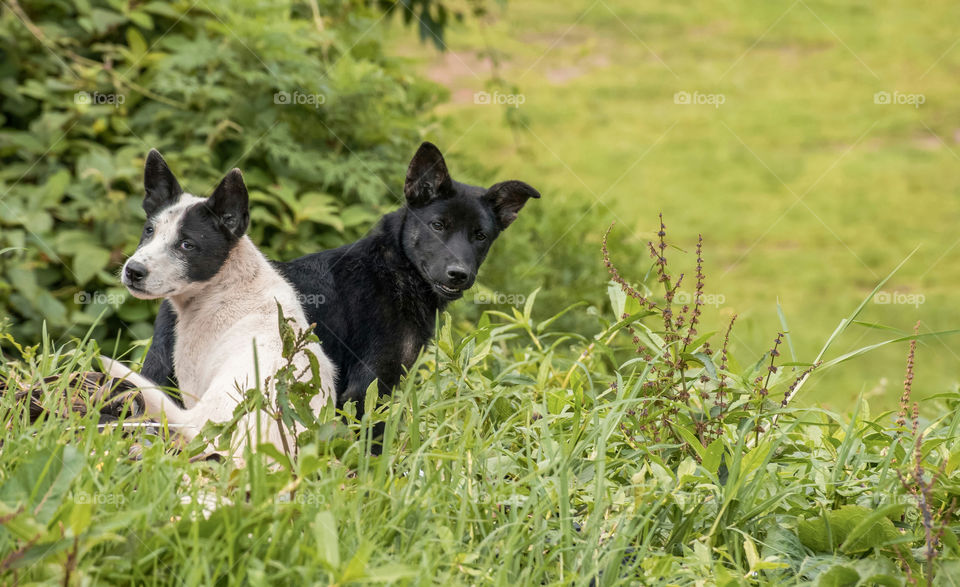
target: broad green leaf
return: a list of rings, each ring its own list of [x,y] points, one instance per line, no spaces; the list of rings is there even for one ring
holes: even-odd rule
[[[881,546],[897,540],[900,536],[896,529],[891,521],[893,517],[899,516],[906,508],[906,504],[888,504],[877,509],[861,519],[841,544],[840,549],[845,552],[854,552],[872,547]]]
[[[824,516],[800,520],[798,526],[799,537],[805,546],[817,552],[830,552],[839,549],[847,553],[855,553],[885,546],[899,540],[900,536],[893,524],[886,516],[889,510],[882,508],[877,512],[861,506],[853,505],[845,505],[838,509],[826,511]]]
[[[620,285],[614,282],[610,282],[607,287],[607,290],[611,305],[614,313],[615,321],[620,321],[624,313],[627,298],[627,294],[625,293]]]
[[[312,526],[314,535],[321,559],[329,565],[330,569],[335,571],[339,569],[341,563],[340,558],[339,542],[336,521],[333,513],[329,511],[321,511],[315,516]]]
[[[77,284],[81,285],[85,284],[99,272],[106,267],[110,259],[110,252],[104,248],[88,245],[84,245],[77,248],[73,254],[72,266],[75,280]]]
[[[72,444],[51,449],[47,448],[38,451],[27,461],[19,465],[16,469],[0,488],[0,500],[10,508],[24,507],[40,522],[45,524],[51,521],[63,502],[64,497],[73,481],[84,467],[84,457]]]
[[[55,173],[48,179],[43,187],[41,199],[34,204],[40,208],[47,208],[57,206],[60,202],[66,192],[72,178],[71,174],[66,169],[61,169]]]
[[[860,575],[856,570],[846,565],[837,565],[818,576],[817,587],[854,587],[860,582]]]

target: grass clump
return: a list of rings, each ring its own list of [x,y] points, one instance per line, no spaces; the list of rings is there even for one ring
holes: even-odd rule
[[[31,425],[27,407],[7,393],[0,404],[3,433],[0,456],[0,572],[3,582],[317,583],[627,585],[638,584],[935,584],[960,571],[959,527],[952,514],[960,481],[960,392],[940,393],[912,417],[912,429],[898,424],[895,413],[872,414],[862,398],[848,417],[791,404],[816,364],[818,371],[834,368],[875,345],[829,359],[829,347],[860,310],[843,321],[814,362],[780,362],[779,352],[791,345],[788,327],[763,356],[737,359],[730,348],[733,323],[722,333],[698,333],[706,281],[701,240],[696,247],[696,292],[687,302],[676,298],[682,275],[671,274],[662,220],[643,278],[633,284],[620,274],[605,246],[603,256],[612,274],[609,309],[569,307],[598,323],[594,336],[557,329],[558,316],[538,317],[534,291],[521,307],[487,311],[471,328],[460,328],[446,315],[440,317],[437,336],[390,398],[379,400],[371,390],[364,417],[323,415],[287,454],[266,450],[246,455],[246,467],[197,460],[203,439],[178,452],[149,428],[97,424],[98,405],[59,416],[64,390],[48,389],[45,415]],[[38,384],[46,377],[90,368],[100,349],[83,339],[65,347],[22,347],[2,364],[2,380]],[[277,418],[298,418],[299,389],[290,389],[290,405],[278,407]],[[373,429],[383,427],[382,454],[372,455]],[[934,335],[892,338],[884,344]]]

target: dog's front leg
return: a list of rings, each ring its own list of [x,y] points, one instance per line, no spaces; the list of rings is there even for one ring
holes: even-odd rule
[[[177,319],[176,313],[170,300],[164,300],[155,321],[153,340],[146,354],[141,370],[141,374],[160,385],[171,387],[178,387],[175,376],[173,355],[176,336],[175,330]]]
[[[101,355],[100,359],[105,373],[117,379],[126,380],[137,387],[144,399],[146,415],[152,418],[158,419],[165,413],[169,423],[183,427],[183,429],[178,428],[178,432],[190,439],[196,435],[197,431],[194,426],[183,426],[190,423],[187,412],[181,408],[168,396],[151,381],[142,375],[133,371],[128,367],[120,362]]]

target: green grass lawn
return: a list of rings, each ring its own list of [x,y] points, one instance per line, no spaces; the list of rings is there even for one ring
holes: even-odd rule
[[[670,327],[681,336],[662,344],[654,332],[668,321],[662,312],[629,323],[614,320],[627,296],[614,294],[597,339],[572,336],[528,306],[514,316],[489,313],[463,335],[445,317],[435,344],[422,355],[395,393],[374,410],[375,392],[361,421],[324,414],[299,437],[295,456],[261,444],[257,453],[244,453],[245,465],[204,461],[202,436],[175,452],[176,443],[144,428],[97,427],[100,403],[82,399],[63,377],[41,378],[94,368],[99,350],[93,342],[19,350],[0,361],[0,385],[19,389],[42,384],[45,415],[31,423],[25,403],[8,392],[0,394],[0,520],[0,584],[348,585],[718,585],[906,585],[949,585],[960,572],[960,544],[954,507],[960,481],[960,393],[952,392],[924,405],[919,423],[871,410],[863,400],[848,417],[817,408],[781,409],[781,401],[799,371],[741,352],[729,365],[716,339],[712,363],[700,342],[686,343],[687,328]],[[649,362],[620,351],[626,323],[653,348]],[[376,424],[384,424],[382,456],[371,455],[369,443]],[[86,416],[66,407],[66,396],[87,406]],[[675,362],[684,352],[692,356],[681,371]],[[204,434],[213,439],[224,427],[206,427]],[[291,379],[278,373],[278,387]]]
[[[956,82],[960,59],[955,31],[943,24],[960,18],[960,5],[940,1],[919,9],[912,3],[741,2],[697,3],[639,3],[629,0],[515,1],[483,22],[450,27],[446,34],[447,53],[418,43],[410,32],[394,26],[392,44],[415,66],[449,88],[451,97],[426,135],[449,153],[455,178],[484,181],[519,177],[541,189],[543,200],[531,203],[495,250],[481,275],[481,285],[499,292],[521,294],[543,284],[543,300],[551,311],[581,298],[600,304],[606,273],[600,261],[600,237],[611,221],[618,222],[611,236],[614,260],[636,278],[650,266],[644,250],[663,211],[677,262],[691,271],[697,233],[704,235],[708,291],[717,295],[707,314],[707,324],[720,330],[734,313],[740,316],[733,343],[751,355],[767,350],[781,325],[776,306],[781,304],[800,360],[810,361],[839,321],[892,269],[918,247],[916,254],[883,290],[895,304],[871,303],[861,319],[908,332],[919,320],[921,333],[958,327],[960,320],[953,290],[960,278],[956,225],[960,215],[960,94]],[[813,379],[802,400],[849,411],[857,394],[865,391],[878,406],[895,406],[903,374],[903,347],[868,354],[840,372]],[[925,396],[945,390],[957,380],[958,355],[954,338],[923,343],[918,351],[917,393]],[[475,104],[477,91],[523,95],[521,106]],[[835,353],[876,340],[878,332],[862,327],[847,333]],[[677,104],[675,93],[686,91],[697,104]],[[875,104],[876,92],[889,92],[894,104]],[[473,316],[474,308],[462,303],[454,309],[458,316]]]

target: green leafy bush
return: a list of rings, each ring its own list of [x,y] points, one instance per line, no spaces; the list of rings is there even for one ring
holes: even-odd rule
[[[219,0],[133,3],[114,0],[70,1],[11,1],[0,14],[0,120],[0,313],[12,316],[12,332],[22,340],[39,340],[44,321],[55,340],[84,332],[105,312],[93,335],[100,340],[121,336],[122,342],[149,337],[156,305],[128,297],[114,274],[136,244],[142,224],[142,163],[148,148],[159,148],[188,191],[207,196],[220,177],[233,166],[242,168],[253,200],[251,237],[270,255],[283,260],[350,241],[362,234],[384,209],[398,205],[405,163],[419,140],[424,116],[442,95],[442,89],[411,74],[401,61],[385,56],[375,25],[384,13],[358,0],[276,3]]]

